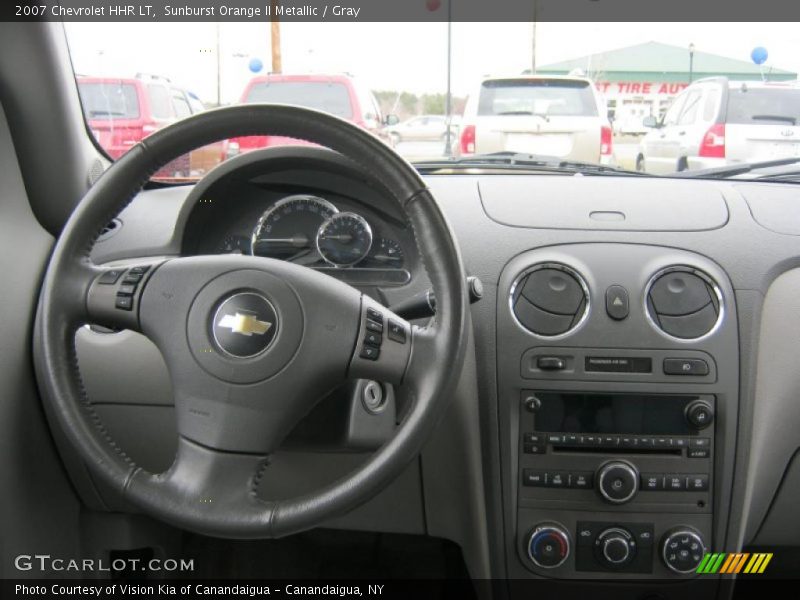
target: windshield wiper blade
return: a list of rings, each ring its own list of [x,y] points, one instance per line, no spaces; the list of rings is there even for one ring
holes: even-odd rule
[[[648,174],[612,166],[587,162],[566,160],[551,156],[519,153],[505,151],[467,157],[414,162],[414,166],[419,170],[423,170],[427,172],[451,168],[488,168],[533,169],[581,174],[617,174],[643,176],[653,176]]]
[[[797,118],[791,116],[783,115],[761,114],[757,115],[752,115],[750,119],[757,120],[770,120],[775,121],[786,122],[796,126],[797,123]]]
[[[671,177],[692,179],[696,178],[723,179],[732,177],[765,168],[781,166],[794,164],[800,162],[800,157],[795,157],[747,163],[748,162],[692,171],[683,171],[672,174]]]

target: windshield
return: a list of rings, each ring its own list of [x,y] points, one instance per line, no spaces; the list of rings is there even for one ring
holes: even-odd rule
[[[219,107],[253,103],[290,104],[330,113],[370,133],[428,173],[432,163],[449,163],[455,175],[481,168],[603,174],[633,171],[649,176],[673,176],[729,166],[800,157],[800,64],[795,23],[708,23],[532,22],[418,22],[396,23],[312,20],[195,22],[167,22],[157,18],[122,22],[68,22],[64,23],[88,132],[114,161],[147,136],[181,119]],[[220,162],[260,149],[306,143],[273,135],[225,139],[172,162],[153,175],[157,180],[196,181]],[[446,10],[446,3],[419,1],[429,11]]]

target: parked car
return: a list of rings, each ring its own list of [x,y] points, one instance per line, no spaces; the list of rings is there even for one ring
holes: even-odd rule
[[[408,119],[386,129],[394,145],[407,141],[445,141],[447,130],[447,118],[443,115],[419,115]],[[451,117],[451,135],[457,135],[457,130],[459,117]]]
[[[111,159],[116,160],[137,143],[159,129],[180,119],[204,111],[205,107],[196,95],[171,83],[169,79],[157,76],[140,74],[133,78],[77,77],[77,82],[83,109],[90,128],[95,138]],[[166,165],[155,175],[160,178],[195,177],[208,171],[227,156],[227,142],[222,141],[197,150]]]
[[[643,123],[652,129],[642,140],[637,158],[637,169],[654,173],[666,173],[691,169],[701,169],[737,163],[796,157],[800,157],[800,85],[796,82],[735,82],[723,77],[698,80],[679,94],[661,119],[647,117]]]
[[[591,80],[582,77],[564,76],[523,76],[507,78],[487,78],[482,81],[475,93],[471,94],[467,102],[463,119],[458,150],[461,155],[480,154],[507,151],[552,156],[564,159],[607,163],[612,161],[613,154],[611,125],[608,120],[605,104]]]
[[[390,141],[385,126],[397,124],[397,118],[392,116],[384,119],[378,102],[371,90],[359,80],[349,74],[270,74],[251,79],[241,96],[241,103],[270,103],[289,104],[327,112],[354,123],[367,130],[388,143]],[[229,154],[234,154],[271,146],[292,145],[309,145],[305,141],[275,136],[249,136],[251,137],[232,139]]]

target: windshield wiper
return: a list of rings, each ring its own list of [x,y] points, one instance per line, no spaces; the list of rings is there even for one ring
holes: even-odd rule
[[[681,178],[698,179],[708,178],[709,179],[724,179],[751,172],[760,169],[790,165],[800,162],[800,157],[793,158],[773,159],[775,160],[735,164],[692,171],[684,171],[672,174],[671,177]]]
[[[580,161],[563,160],[557,157],[510,152],[506,151],[486,154],[481,154],[468,157],[413,162],[413,164],[418,171],[428,173],[442,170],[455,169],[486,168],[500,170],[534,170],[565,173],[594,175],[613,174],[620,175],[653,176],[648,174],[606,165]]]
[[[751,118],[753,120],[767,120],[785,122],[795,125],[797,124],[797,118],[791,116],[781,115],[764,114],[762,115],[752,115]]]

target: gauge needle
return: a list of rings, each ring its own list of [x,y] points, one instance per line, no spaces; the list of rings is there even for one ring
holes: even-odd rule
[[[350,234],[324,234],[320,236],[323,239],[338,241],[345,243],[349,243],[353,240],[353,236]]]
[[[281,238],[260,238],[256,239],[256,243],[290,244],[300,247],[304,247],[308,246],[309,242],[308,238],[305,236],[293,236],[295,237]]]
[[[383,261],[393,261],[398,260],[401,258],[398,256],[394,256],[383,254],[377,254],[372,256],[372,258],[376,260]]]

